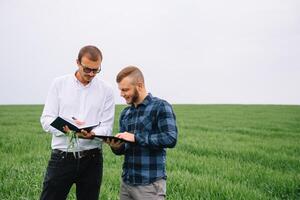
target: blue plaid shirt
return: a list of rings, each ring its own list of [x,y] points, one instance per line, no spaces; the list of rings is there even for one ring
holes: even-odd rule
[[[125,155],[122,177],[124,182],[131,185],[143,185],[151,183],[162,178],[166,179],[166,171],[165,167],[166,161],[166,148],[171,148],[175,146],[177,141],[177,129],[175,115],[170,104],[165,101],[148,94],[144,101],[136,107],[132,106],[127,107],[122,111],[119,122],[120,132],[129,132],[135,135],[135,144],[126,143],[117,150],[113,150],[114,153],[118,155]]]

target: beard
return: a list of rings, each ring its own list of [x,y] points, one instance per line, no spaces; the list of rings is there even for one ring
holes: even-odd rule
[[[139,98],[140,95],[139,94],[137,90],[138,89],[135,89],[130,101],[127,103],[131,105],[137,102]]]

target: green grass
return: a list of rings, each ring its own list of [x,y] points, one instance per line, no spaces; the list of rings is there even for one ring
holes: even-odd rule
[[[252,105],[174,105],[179,131],[178,143],[174,149],[169,149],[167,155],[167,171],[168,175],[167,188],[167,200],[222,199],[300,199],[300,106]],[[10,200],[21,199],[38,199],[41,190],[43,178],[50,153],[51,135],[43,132],[39,120],[42,110],[42,106],[0,106],[0,199]],[[123,157],[116,157],[105,144],[104,147],[104,175],[101,190],[101,199],[118,199],[118,194]],[[125,106],[117,106],[114,133],[117,132],[118,117],[121,109]],[[75,190],[73,186],[68,199],[75,199]]]

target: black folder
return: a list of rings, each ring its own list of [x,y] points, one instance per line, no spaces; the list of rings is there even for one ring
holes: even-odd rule
[[[66,132],[63,129],[63,127],[67,125],[70,130],[77,132],[81,132],[81,130],[85,130],[85,131],[89,132],[94,128],[100,124],[101,123],[94,125],[86,126],[82,126],[78,127],[78,126],[60,117],[57,117],[50,125],[60,131],[64,133]]]
[[[128,141],[127,140],[112,136],[107,136],[99,135],[95,135],[95,137],[99,138],[104,140],[109,139],[110,141],[113,140],[116,142],[123,142],[132,143],[134,142]]]

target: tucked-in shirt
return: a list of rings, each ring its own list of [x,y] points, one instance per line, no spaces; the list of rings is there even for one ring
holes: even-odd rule
[[[166,149],[167,147],[171,148],[175,146],[177,139],[177,128],[175,115],[170,104],[164,100],[154,97],[150,94],[148,94],[144,101],[136,107],[132,105],[124,109],[121,114],[119,122],[120,128],[120,132],[129,132],[135,135],[135,144],[126,143],[117,150],[113,150],[114,153],[118,155],[125,155],[123,166],[123,170],[122,177],[124,182],[131,185],[142,185],[149,184],[161,178],[166,178],[166,171],[165,167],[166,163]]]
[[[111,135],[113,126],[115,105],[114,102],[114,98],[112,89],[108,84],[96,77],[88,84],[84,86],[76,77],[75,74],[70,74],[55,79],[52,84],[48,93],[43,112],[40,120],[43,128],[46,132],[52,133],[52,144],[51,142],[52,149],[58,149],[63,151],[67,151],[68,145],[68,136],[49,125],[56,119],[57,115],[70,121],[74,118],[84,122],[84,125],[91,125],[100,124],[91,131],[98,135]],[[100,139],[94,138],[96,139],[79,139],[79,144],[75,151],[86,150],[96,148],[101,148],[102,142]]]

